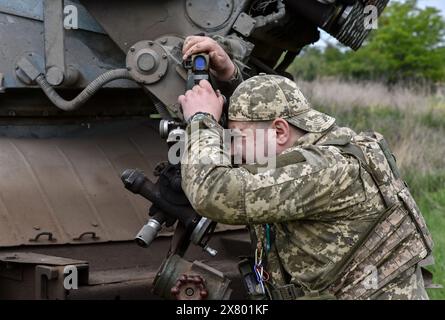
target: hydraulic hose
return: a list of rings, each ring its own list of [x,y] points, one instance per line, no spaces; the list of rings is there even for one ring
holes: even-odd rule
[[[126,79],[133,80],[133,79],[127,69],[115,69],[107,72],[101,75],[87,86],[77,97],[70,101],[68,101],[62,98],[47,81],[43,74],[39,75],[36,79],[36,81],[50,100],[59,108],[65,111],[72,111],[77,109],[85,103],[100,89],[108,83],[115,80],[122,79]]]

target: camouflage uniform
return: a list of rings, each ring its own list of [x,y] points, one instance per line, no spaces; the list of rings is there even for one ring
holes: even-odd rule
[[[251,225],[260,239],[264,238],[264,224],[270,224],[273,231],[274,240],[267,254],[267,270],[271,276],[268,282],[271,289],[291,282],[307,295],[331,293],[331,291],[319,292],[319,279],[332,271],[354,246],[371,224],[375,223],[385,206],[381,195],[373,179],[367,171],[363,169],[357,159],[344,153],[335,146],[322,144],[344,137],[357,135],[350,129],[336,126],[335,119],[312,108],[293,82],[278,76],[256,76],[244,82],[234,91],[229,108],[229,120],[234,121],[255,121],[272,120],[279,117],[308,132],[295,143],[297,144],[277,156],[276,170],[259,171],[256,166],[233,167],[221,147],[222,129],[211,117],[202,117],[198,120],[192,120],[208,130],[200,130],[198,139],[192,139],[196,132],[191,132],[186,154],[187,161],[182,166],[183,188],[195,210],[203,216],[222,223]],[[421,275],[416,267],[407,271],[402,278],[393,279],[372,298],[393,299],[428,299]],[[223,161],[205,165],[199,161],[223,156]],[[356,294],[340,295],[336,298],[356,298]]]

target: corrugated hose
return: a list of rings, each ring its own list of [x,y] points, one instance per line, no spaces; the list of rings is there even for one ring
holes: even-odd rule
[[[127,69],[115,69],[107,72],[101,75],[93,81],[76,97],[72,100],[68,101],[62,98],[47,81],[43,74],[39,75],[36,79],[36,81],[50,100],[59,108],[65,111],[72,111],[77,109],[84,104],[100,89],[108,83],[115,80],[124,79],[134,80],[133,79]]]

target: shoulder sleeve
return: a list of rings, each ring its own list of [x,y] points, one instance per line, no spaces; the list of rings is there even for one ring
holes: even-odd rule
[[[297,148],[292,152],[299,155],[295,161],[289,161],[289,154],[284,154],[286,161],[281,161],[282,156],[277,157],[277,168],[265,170],[256,170],[252,168],[233,168],[230,164],[230,159],[221,147],[221,136],[217,129],[200,130],[200,136],[187,142],[188,146],[186,154],[187,161],[182,164],[183,188],[192,205],[198,213],[218,222],[229,224],[254,224],[275,223],[299,219],[305,219],[317,216],[321,213],[326,212],[330,204],[330,199],[335,196],[336,190],[341,190],[346,188],[357,180],[359,176],[359,167],[348,162],[356,160],[343,158],[329,147],[310,146],[302,148]]]

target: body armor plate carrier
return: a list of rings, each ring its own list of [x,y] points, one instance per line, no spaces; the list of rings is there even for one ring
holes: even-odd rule
[[[407,272],[411,272],[420,262],[431,255],[433,244],[432,238],[424,219],[406,184],[401,178],[394,156],[391,152],[385,139],[381,134],[374,132],[365,132],[353,137],[347,137],[334,141],[328,141],[322,144],[337,147],[344,153],[355,157],[372,177],[378,187],[386,207],[377,220],[362,237],[336,268],[324,276],[320,278],[317,286],[321,292],[329,292],[340,299],[371,299],[378,294],[388,283],[404,276]],[[369,284],[370,276],[376,277],[371,287]]]

